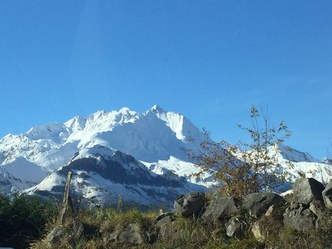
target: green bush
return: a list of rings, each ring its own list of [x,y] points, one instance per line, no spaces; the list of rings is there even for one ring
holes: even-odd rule
[[[16,195],[12,201],[7,197],[3,195],[0,195],[0,246],[8,246],[16,248],[27,248],[31,242],[41,238],[44,232],[46,226],[50,221],[50,219],[54,219],[56,213],[56,206],[49,201],[42,200],[41,198],[22,195]]]

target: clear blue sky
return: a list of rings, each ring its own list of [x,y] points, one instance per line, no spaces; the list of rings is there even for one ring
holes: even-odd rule
[[[142,113],[157,104],[167,110],[182,113],[200,128],[205,127],[215,140],[225,139],[233,143],[243,138],[244,132],[235,127],[239,123],[248,124],[251,104],[259,108],[268,105],[272,121],[276,123],[283,118],[292,132],[292,136],[287,143],[297,149],[310,152],[314,156],[320,158],[327,155],[327,150],[332,151],[329,141],[332,136],[331,98],[332,94],[332,0],[319,1],[305,0],[251,1],[213,0],[209,1],[181,0],[125,0],[96,0],[50,1],[40,0],[10,1],[0,0],[0,138],[9,133],[18,134],[23,133],[33,126],[54,122],[63,122],[77,115],[85,117],[98,110],[112,111],[125,106]]]

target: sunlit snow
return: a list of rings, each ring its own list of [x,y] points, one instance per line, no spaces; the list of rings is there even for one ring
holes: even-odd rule
[[[104,157],[114,156],[114,151],[120,151],[129,155],[142,162],[145,169],[154,174],[182,179],[186,182],[185,188],[189,191],[202,190],[199,186],[211,188],[216,183],[209,174],[202,175],[201,180],[191,176],[199,170],[194,164],[189,161],[183,148],[196,149],[195,145],[188,141],[188,138],[193,138],[196,144],[210,139],[192,124],[190,120],[178,113],[164,111],[160,106],[153,106],[150,110],[140,114],[125,107],[117,111],[106,112],[101,110],[85,118],[81,117],[75,117],[63,123],[53,123],[31,128],[28,132],[18,135],[9,134],[0,140],[0,179],[3,183],[0,190],[4,192],[13,187],[17,190],[28,189],[25,191],[30,193],[37,189],[45,191],[52,191],[52,186],[62,184],[64,180],[53,172],[72,161],[80,158],[95,157],[97,154]],[[281,145],[277,148],[272,148],[277,155],[277,159],[280,165],[280,171],[285,169],[291,173],[292,179],[295,179],[300,171],[325,183],[332,177],[332,170],[330,164],[323,163],[308,154]],[[91,179],[82,183],[83,179],[77,178],[73,179],[73,186],[78,191],[80,185],[86,197],[98,196],[102,198],[111,197],[105,191],[110,188],[116,195],[122,193],[132,200],[137,200],[139,193],[143,187],[137,187],[133,190],[120,184],[108,181],[96,174],[91,174]],[[103,189],[104,193],[98,195],[98,188]],[[288,160],[292,162],[293,168],[289,168]],[[144,196],[144,191],[140,194]]]

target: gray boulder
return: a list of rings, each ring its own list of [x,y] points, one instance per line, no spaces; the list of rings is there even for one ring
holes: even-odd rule
[[[247,227],[246,223],[235,217],[233,217],[227,222],[226,227],[226,233],[228,237],[239,239],[243,238],[245,236],[245,232],[247,228]]]
[[[177,198],[174,203],[174,209],[176,214],[183,217],[188,217],[193,216],[198,217],[202,210],[205,204],[205,194],[200,192],[192,192],[185,195],[183,195]]]
[[[179,238],[180,234],[175,228],[174,230],[174,224],[175,216],[171,213],[167,213],[161,215],[156,218],[156,225],[155,225],[158,229],[161,239],[163,239],[165,241],[174,240],[178,238]]]
[[[84,232],[84,228],[82,223],[76,219],[74,219],[64,225],[59,225],[57,226],[47,234],[47,240],[51,248],[57,248],[67,244],[74,244],[82,237]]]
[[[275,208],[285,206],[286,202],[284,198],[277,194],[271,193],[251,193],[244,197],[243,201],[243,205],[245,209],[247,209],[250,216],[255,218],[257,219],[259,218],[273,205]]]
[[[49,232],[46,237],[48,242],[51,247],[60,247],[61,243],[63,240],[66,233],[65,228],[62,226],[57,226]]]
[[[159,215],[156,219],[156,226],[160,227],[162,225],[165,223],[169,223],[173,221],[174,219],[174,214],[170,212],[168,213],[164,213]]]
[[[293,194],[294,202],[307,205],[314,200],[323,202],[322,192],[324,191],[324,185],[318,181],[313,178],[299,178],[295,180],[293,188]]]
[[[265,233],[263,228],[260,223],[260,221],[256,221],[251,224],[251,231],[254,236],[255,237],[257,241],[262,242],[266,241],[265,240]]]
[[[315,200],[311,202],[310,201],[309,208],[317,217],[323,217],[324,215],[324,213],[326,209],[324,203],[321,201],[317,201]]]
[[[286,206],[280,206],[278,207],[273,205],[268,208],[268,209],[264,215],[259,219],[255,221],[251,224],[251,231],[254,236],[258,241],[263,242],[269,239],[269,236],[276,237],[280,228],[283,226],[283,214],[286,208]]]
[[[239,213],[240,207],[240,202],[237,198],[226,196],[222,196],[224,197],[218,197],[211,201],[211,203],[206,207],[205,211],[202,215],[201,219],[206,222],[209,223],[219,224],[220,222],[230,218],[232,216],[238,213]]]
[[[133,223],[122,223],[124,224],[119,224],[115,229],[115,230],[110,233],[104,233],[104,236],[103,240],[106,245],[114,244],[126,244],[139,245],[143,244],[144,241],[140,228],[137,224]]]
[[[325,188],[322,193],[322,197],[325,205],[327,208],[332,209],[332,181],[331,179]]]
[[[315,229],[316,225],[317,217],[309,208],[309,205],[302,204],[296,203],[292,203],[285,211],[283,215],[284,219],[284,225],[287,227],[292,227],[300,231],[307,231],[313,229]]]
[[[163,239],[170,237],[169,234],[170,228],[172,227],[172,223],[174,220],[175,219],[173,213],[167,213],[159,215],[156,219],[156,223],[155,226],[158,228],[162,238],[165,238]]]

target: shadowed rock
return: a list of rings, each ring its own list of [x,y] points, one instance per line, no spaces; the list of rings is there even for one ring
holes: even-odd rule
[[[181,196],[175,200],[174,205],[175,213],[183,217],[189,217],[194,215],[197,217],[201,211],[204,206],[205,202],[205,195],[204,193],[196,192],[191,192],[190,194],[184,195]]]
[[[271,193],[251,193],[244,197],[243,204],[244,208],[248,210],[250,216],[251,216],[257,219],[261,217],[269,208],[270,206],[274,205],[275,207],[279,207],[285,205],[286,202],[284,198],[277,194]]]
[[[331,179],[325,188],[322,193],[323,200],[326,207],[330,209],[332,209],[332,181]]]
[[[293,194],[294,202],[307,205],[314,200],[321,201],[323,201],[322,193],[324,189],[324,185],[318,181],[313,178],[299,178],[295,180],[295,181],[293,189]]]
[[[208,223],[211,223],[218,224],[226,219],[228,219],[233,215],[237,214],[239,212],[240,202],[237,198],[227,196],[223,196],[215,199],[211,201],[211,203],[207,206],[205,211],[202,215],[201,219]]]

